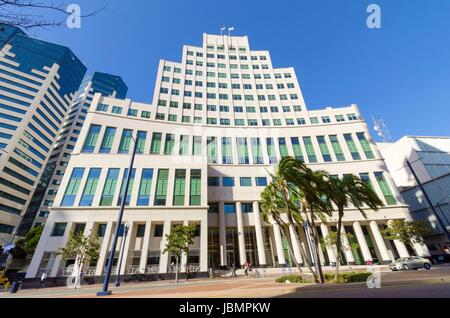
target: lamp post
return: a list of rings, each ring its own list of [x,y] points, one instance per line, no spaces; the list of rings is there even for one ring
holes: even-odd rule
[[[134,145],[132,155],[129,166],[127,176],[124,192],[122,199],[120,208],[114,236],[109,257],[108,262],[107,268],[104,280],[103,286],[101,291],[97,292],[96,296],[108,296],[112,294],[112,291],[108,291],[108,287],[111,274],[114,257],[115,251],[116,250],[119,233],[120,228],[126,203],[126,199],[130,182],[133,167],[136,154],[137,146],[137,141],[131,136],[134,142]]]
[[[116,278],[115,285],[115,287],[120,287],[120,276],[122,263],[124,251],[125,251],[125,244],[128,232],[128,231],[130,227],[129,223],[126,223],[124,227],[124,231],[123,235],[122,244],[119,261]]]

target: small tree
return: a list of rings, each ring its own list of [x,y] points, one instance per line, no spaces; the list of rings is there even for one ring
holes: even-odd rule
[[[352,252],[351,251],[359,248],[359,244],[357,242],[356,244],[356,239],[354,235],[351,233],[341,233],[341,242],[342,250],[343,252],[348,251]],[[324,241],[324,243],[329,245],[336,246],[337,238],[337,232],[333,231],[330,231],[329,234]],[[347,264],[348,266],[348,259],[346,256]],[[344,244],[347,243],[349,244]]]
[[[397,220],[393,220],[388,228],[382,231],[384,237],[389,240],[398,240],[403,243],[413,248],[413,244],[419,244],[423,245],[425,242],[423,238],[424,236],[428,235],[432,232],[429,226],[423,221],[415,221]]]
[[[188,255],[189,251],[189,247],[194,244],[194,241],[196,229],[196,225],[190,225],[186,226],[178,226],[174,227],[170,234],[167,234],[166,237],[167,242],[164,251],[163,249],[163,254],[168,253],[176,257],[176,273],[175,280],[178,284],[178,279],[180,258],[183,254]]]
[[[28,256],[29,256],[33,255],[42,234],[44,226],[42,224],[41,226],[35,227],[28,232],[25,236],[24,241],[24,246],[23,244],[24,249]]]
[[[98,258],[100,245],[97,237],[87,236],[80,232],[75,234],[71,233],[68,241],[66,247],[58,249],[57,255],[61,255],[62,259],[66,261],[71,258],[75,257],[75,263],[77,267],[77,274],[75,278],[75,289],[79,280],[79,275],[82,271],[84,264],[90,260]]]

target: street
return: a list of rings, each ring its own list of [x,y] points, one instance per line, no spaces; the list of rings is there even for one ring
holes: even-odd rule
[[[276,298],[328,298],[332,297],[343,298],[377,298],[381,297],[394,298],[441,297],[450,298],[450,265],[438,265],[429,270],[390,272],[382,272],[380,278],[380,288],[370,289],[363,283],[356,283],[344,285],[280,284],[274,282],[277,277],[253,278],[230,278],[200,279],[187,282],[181,281],[178,285],[171,281],[162,281],[139,283],[124,283],[120,288],[111,287],[113,294],[110,298]],[[76,290],[69,289],[65,287],[21,290],[16,294],[0,293],[0,297],[5,298],[88,298],[95,297],[96,292],[101,289],[101,285],[88,285]]]

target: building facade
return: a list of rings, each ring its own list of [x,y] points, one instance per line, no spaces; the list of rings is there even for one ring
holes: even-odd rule
[[[0,24],[0,190],[0,247],[11,240],[43,175],[52,149],[57,141],[58,133],[62,126],[76,92],[87,69],[74,54],[67,48],[62,46],[32,38],[17,28]]]
[[[450,258],[450,242],[431,207],[427,202],[414,177],[409,168],[405,166],[405,161],[409,160],[425,190],[436,212],[446,228],[450,232],[450,137],[407,136],[394,143],[380,145],[381,152],[397,186],[400,188],[402,197],[410,207],[411,215],[414,220],[421,220],[428,223],[432,231],[425,239],[429,250],[432,255],[446,255]]]
[[[30,230],[33,225],[38,226],[44,223],[49,213],[49,209],[52,205],[71,155],[77,141],[87,113],[93,100],[93,96],[97,93],[119,99],[125,99],[128,89],[121,77],[105,73],[96,72],[92,75],[87,77],[82,83],[70,108],[61,128],[55,145],[37,188],[34,193],[25,213],[19,228],[18,235],[24,235]]]
[[[355,174],[370,182],[386,206],[377,212],[367,210],[367,220],[355,208],[349,207],[344,219],[345,231],[354,235],[359,247],[346,251],[344,261],[349,264],[386,263],[397,257],[415,253],[427,256],[426,246],[417,246],[415,251],[410,251],[399,241],[386,241],[380,232],[393,219],[408,219],[410,215],[362,118],[357,106],[308,111],[294,69],[273,67],[269,51],[255,51],[250,49],[247,37],[230,37],[203,34],[203,47],[184,46],[182,63],[161,60],[152,105],[95,95],[57,194],[34,257],[28,269],[27,277],[32,278],[46,270],[52,276],[60,276],[72,261],[64,262],[54,253],[64,245],[71,233],[78,232],[98,236],[101,246],[99,259],[85,265],[93,276],[101,276],[104,272],[120,203],[124,195],[127,202],[123,222],[131,227],[125,239],[122,230],[115,254],[115,263],[123,257],[122,273],[166,273],[173,270],[172,257],[163,253],[165,237],[176,224],[196,224],[198,231],[188,259],[182,258],[181,270],[185,271],[187,262],[190,271],[207,272],[208,268],[219,268],[248,262],[261,267],[280,267],[294,264],[292,257],[303,264],[298,246],[306,244],[305,234],[299,228],[300,238],[295,235],[293,227],[289,226],[295,256],[289,255],[278,225],[265,223],[260,217],[260,194],[269,181],[269,175],[283,157],[292,156],[305,161],[312,169],[326,169],[331,175]],[[130,190],[125,194],[124,186],[133,147],[135,139],[137,144],[137,154],[131,174]],[[325,246],[320,252],[322,264],[329,264],[336,260],[333,246]],[[337,216],[333,215],[327,223],[318,225],[321,236],[326,238],[335,228]],[[124,250],[119,249],[124,238]]]

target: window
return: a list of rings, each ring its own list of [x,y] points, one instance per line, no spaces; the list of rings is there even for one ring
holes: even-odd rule
[[[167,189],[168,185],[168,180],[169,170],[167,169],[160,169],[158,172],[157,182],[156,189],[155,206],[165,206],[166,204]]]
[[[248,122],[248,126],[258,126],[258,122],[257,119],[249,119]]]
[[[355,143],[351,134],[344,134],[344,138],[346,142],[348,148],[351,154],[353,160],[361,160],[361,157],[359,153]]]
[[[330,135],[329,138],[334,152],[338,161],[345,161],[345,157],[339,142],[337,135]]]
[[[256,184],[256,186],[260,187],[264,187],[267,186],[268,182],[267,184],[267,178],[265,177],[257,177],[255,178]]]
[[[290,156],[289,155],[286,139],[287,138],[280,138],[278,139],[280,155],[282,159],[283,159]]]
[[[219,177],[208,177],[208,186],[216,187],[220,186],[219,179]]]
[[[69,181],[63,198],[61,204],[61,206],[65,207],[69,207],[74,205],[75,199],[79,189],[80,185],[84,172],[84,168],[74,168],[73,170]]]
[[[143,169],[142,172],[139,190],[137,202],[137,206],[148,206],[150,202],[150,197],[151,187],[153,175],[153,169]]]
[[[344,116],[342,115],[336,115],[335,117],[337,122],[344,122],[345,120]]]
[[[124,198],[126,185],[128,174],[129,169],[127,168],[126,168],[122,177],[122,181],[118,199],[117,204],[118,206],[122,204],[122,202],[123,198]],[[131,193],[133,189],[134,181],[135,179],[136,169],[132,169],[131,172],[128,190],[126,193],[125,200],[126,207],[130,204],[131,194]]]
[[[374,174],[380,188],[385,198],[387,204],[390,205],[395,205],[398,203],[397,202],[385,177],[383,172],[375,172]]]
[[[83,152],[86,153],[93,153],[97,142],[101,127],[100,125],[91,125],[88,132],[83,148]]]
[[[122,107],[114,106],[112,108],[112,113],[117,114],[121,114],[123,109]]]
[[[176,122],[177,120],[177,115],[171,114],[170,113],[168,120],[171,122]]]
[[[202,137],[200,136],[194,136],[193,139],[193,149],[192,154],[195,156],[201,156],[202,154]]]
[[[165,145],[164,150],[164,154],[167,155],[173,155],[174,148],[175,144],[175,135],[173,134],[166,134]]]
[[[213,164],[217,163],[217,142],[216,137],[207,137],[207,150],[208,162],[209,164]]]
[[[217,203],[209,203],[209,206],[208,213],[214,214],[218,214],[219,212],[219,204]]]
[[[141,118],[149,118],[151,117],[151,113],[147,111],[142,111],[141,114]]]
[[[124,129],[122,135],[119,147],[119,153],[128,153],[129,151],[132,139],[132,135],[133,131],[129,129]]]
[[[201,170],[197,169],[193,170],[191,170],[190,185],[190,206],[200,206],[201,204]]]
[[[132,117],[136,117],[138,112],[138,110],[133,109],[129,109],[127,115]]]
[[[224,206],[224,213],[227,214],[235,214],[236,212],[236,208],[235,203],[225,203]]]
[[[146,225],[144,224],[139,224],[137,228],[136,235],[136,237],[144,237],[145,233],[145,231]]]
[[[165,118],[165,114],[161,113],[156,113],[155,119],[158,120],[164,120]]]
[[[147,134],[147,132],[143,131],[138,131],[137,134],[137,138],[136,143],[137,141],[136,151],[138,154],[142,154],[144,153],[145,145]]]
[[[247,142],[246,138],[237,138],[236,141],[237,141],[238,159],[238,163],[241,164],[249,164],[249,156],[248,151]]]
[[[187,135],[181,135],[180,138],[180,144],[179,155],[188,155],[189,153],[189,136]]]
[[[110,206],[112,205],[112,201],[115,193],[115,190],[117,186],[117,182],[119,173],[119,169],[115,168],[110,168],[108,172],[107,176],[103,190],[102,196],[100,202],[100,206]]]
[[[173,205],[176,206],[183,206],[184,204],[185,191],[186,179],[186,170],[184,169],[176,169],[175,172],[174,195],[173,193]]]
[[[317,140],[319,145],[319,148],[321,152],[324,162],[331,162],[332,160],[330,152],[324,136],[317,136]]]
[[[308,158],[309,162],[312,163],[316,163],[317,161],[317,159],[311,137],[303,137],[303,140]]]
[[[245,124],[245,120],[243,119],[236,119],[235,122],[235,126],[244,126]]]
[[[264,160],[261,145],[260,138],[251,138],[251,144],[253,160],[253,164],[264,164]]]
[[[231,138],[229,137],[222,137],[222,164],[232,164],[233,162],[232,153],[231,142]]]
[[[242,203],[241,206],[242,213],[253,213],[253,204],[251,203]]]
[[[163,224],[156,224],[154,228],[154,235],[152,236],[157,237],[161,237],[163,236],[163,232],[164,226]]]
[[[353,121],[358,120],[358,116],[357,118],[356,114],[352,113],[350,114],[348,114],[347,117],[349,121]]]
[[[364,132],[362,132],[356,134],[362,148],[364,152],[367,159],[374,159],[375,157],[370,145],[370,144],[366,137]]]
[[[82,206],[92,206],[93,201],[98,184],[99,178],[101,173],[101,169],[99,168],[91,168],[85,185],[81,199],[79,205]]]
[[[222,180],[222,185],[225,187],[234,187],[235,185],[234,178],[232,177],[223,177]]]
[[[304,162],[304,158],[300,143],[300,141],[298,137],[292,137],[291,140],[294,155],[296,159]]]
[[[65,231],[67,226],[67,223],[55,223],[53,228],[51,236],[54,237],[60,237],[64,236]]]
[[[323,123],[331,123],[331,120],[329,116],[324,116],[321,118]]]
[[[162,135],[161,133],[153,133],[151,146],[150,153],[153,154],[160,154],[160,149],[161,145]]]
[[[243,187],[251,187],[252,185],[252,178],[248,177],[240,177],[240,186]]]
[[[277,164],[278,162],[275,147],[273,138],[267,138],[266,140],[268,156],[269,158],[269,163],[272,164]]]
[[[318,117],[311,117],[310,120],[311,124],[319,124],[319,120]]]

